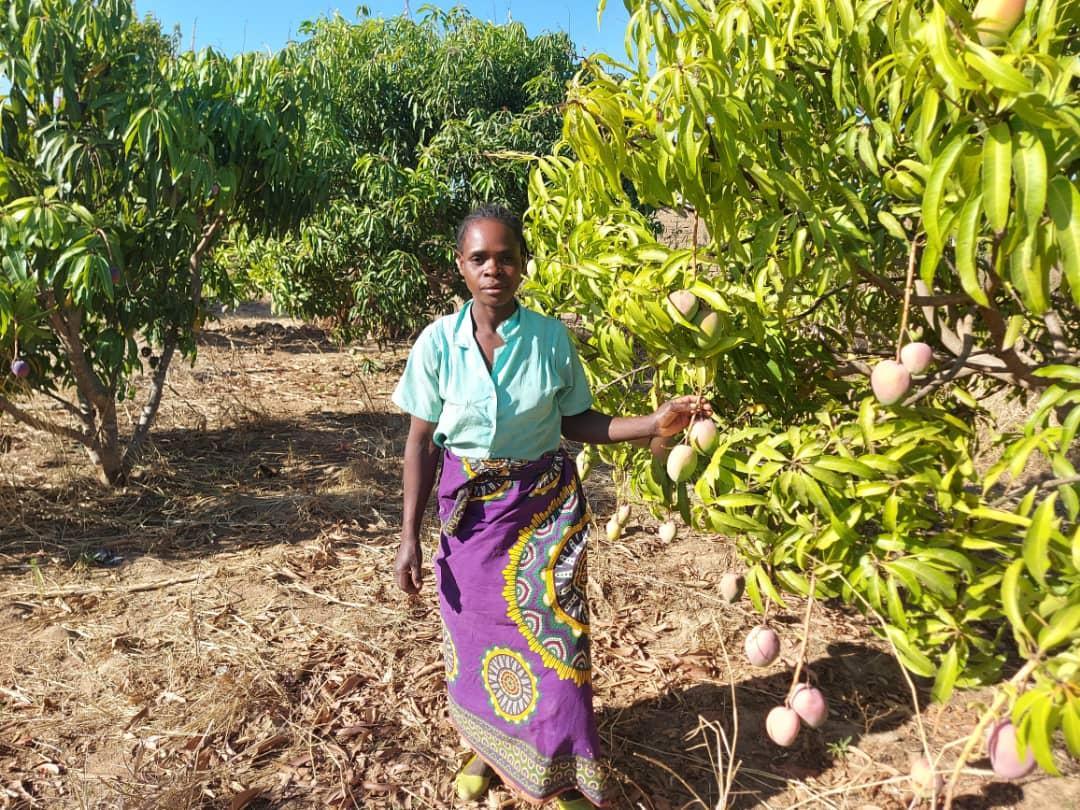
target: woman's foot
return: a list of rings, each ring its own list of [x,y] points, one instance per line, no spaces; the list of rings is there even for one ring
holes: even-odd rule
[[[488,789],[493,773],[489,766],[477,755],[473,754],[455,777],[455,786],[458,797],[463,800],[472,801],[480,798]]]
[[[557,797],[557,805],[558,810],[594,810],[595,806],[579,792],[575,791],[568,791]]]

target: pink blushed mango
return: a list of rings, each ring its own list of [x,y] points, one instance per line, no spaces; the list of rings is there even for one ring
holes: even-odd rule
[[[913,792],[919,797],[929,797],[936,794],[940,795],[944,786],[944,780],[941,774],[936,773],[933,767],[926,757],[920,755],[911,757],[910,770],[910,776]]]
[[[773,742],[782,747],[789,747],[796,741],[800,728],[800,717],[791,709],[784,706],[777,706],[770,711],[766,719],[766,730],[768,735]]]
[[[710,418],[696,420],[690,430],[689,439],[691,446],[698,452],[704,455],[710,455],[716,446],[718,437],[717,428]]]
[[[768,666],[779,656],[780,646],[780,640],[775,631],[765,625],[752,628],[745,639],[745,654],[752,665],[760,667]]]
[[[1024,15],[1026,4],[1025,0],[979,0],[974,9],[972,15],[979,33],[980,43],[985,46],[990,46],[998,44],[1006,38]]]
[[[789,702],[791,708],[797,713],[802,721],[812,728],[820,728],[828,718],[828,708],[826,699],[821,691],[807,684],[798,684],[792,694]]]
[[[882,405],[892,405],[901,400],[911,387],[911,374],[902,364],[890,359],[879,362],[873,369],[871,377],[871,385],[874,395]]]
[[[1009,720],[1001,720],[990,729],[987,744],[988,754],[995,774],[1006,779],[1019,779],[1031,773],[1035,766],[1035,760],[1030,750],[1025,750],[1023,757],[1019,753],[1015,727]]]
[[[719,590],[723,599],[729,603],[734,603],[740,599],[742,595],[744,587],[744,577],[733,573],[725,573],[721,578],[719,584]]]
[[[621,537],[622,531],[622,527],[614,515],[607,523],[605,529],[608,540],[613,542]]]
[[[903,346],[900,353],[900,363],[913,375],[922,374],[933,363],[933,351],[928,344],[921,342],[912,342]]]
[[[696,296],[688,290],[678,290],[668,295],[668,301],[673,311],[678,313],[684,320],[693,321],[694,317],[698,313],[699,302]]]
[[[657,532],[660,539],[665,543],[669,543],[676,537],[677,531],[677,527],[674,521],[669,520],[660,525]]]
[[[671,480],[678,483],[688,480],[696,470],[697,462],[697,457],[693,448],[688,445],[681,444],[671,450],[666,463],[666,471]]]

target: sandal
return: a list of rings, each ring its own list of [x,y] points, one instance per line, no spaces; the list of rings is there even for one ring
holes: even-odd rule
[[[556,798],[556,805],[559,810],[594,810],[595,806],[586,798],[576,791],[571,791]]]
[[[473,754],[468,760],[455,777],[455,785],[458,798],[467,801],[475,801],[485,794],[489,787],[493,772],[484,764],[484,773],[469,773],[470,768],[474,767],[479,755]]]

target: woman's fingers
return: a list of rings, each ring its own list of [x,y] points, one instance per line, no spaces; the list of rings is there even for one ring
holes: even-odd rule
[[[400,589],[409,594],[415,594],[419,592],[422,584],[422,571],[421,556],[418,546],[407,542],[403,542],[396,555],[394,566],[394,576],[395,582]]]

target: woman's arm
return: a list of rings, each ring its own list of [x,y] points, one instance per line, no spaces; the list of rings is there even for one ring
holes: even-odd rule
[[[412,416],[404,454],[403,485],[403,513],[400,544],[394,564],[395,581],[399,588],[410,594],[418,593],[422,584],[422,551],[420,547],[420,530],[423,517],[435,479],[439,455],[433,440],[436,424]]]
[[[562,418],[562,434],[570,440],[592,444],[606,444],[671,436],[687,428],[693,417],[711,415],[711,407],[702,397],[684,396],[666,402],[651,414],[634,417],[612,417],[590,409],[582,413]]]

